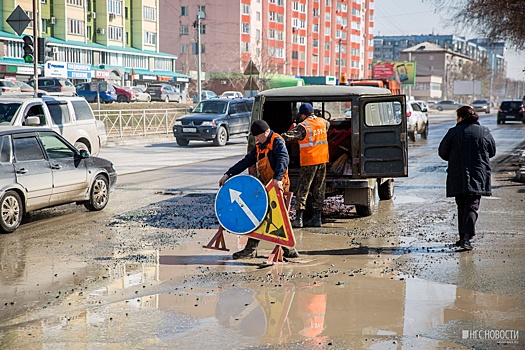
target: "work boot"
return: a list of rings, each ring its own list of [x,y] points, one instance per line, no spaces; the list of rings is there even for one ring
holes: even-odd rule
[[[288,258],[298,258],[299,256],[299,254],[295,248],[290,248],[292,249],[286,248],[288,247],[281,246],[283,250],[283,257]]]
[[[310,227],[322,227],[320,226],[324,223],[321,220],[321,213],[320,211],[316,211],[312,217],[311,219],[306,222],[305,221],[305,226]]]
[[[292,222],[292,227],[295,228],[302,228],[303,226],[303,210],[297,210],[295,219]]]
[[[231,256],[234,260],[238,259],[247,258],[253,258],[257,257],[257,253],[256,249],[260,241],[252,238],[248,238],[247,244],[243,250],[236,252]]]

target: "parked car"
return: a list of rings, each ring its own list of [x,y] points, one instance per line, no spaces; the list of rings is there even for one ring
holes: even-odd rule
[[[137,95],[135,91],[131,89],[119,86],[115,84],[107,84],[110,85],[114,88],[117,95],[117,102],[128,102],[126,103],[138,101],[137,100]]]
[[[103,121],[95,119],[93,112],[88,102],[83,97],[66,97],[51,96],[42,98],[24,97],[6,97],[0,99],[0,126],[4,125],[9,126],[38,126],[51,128],[56,131],[79,150],[87,150],[94,155],[98,154],[101,146],[105,145],[107,141],[107,135]]]
[[[425,108],[422,109],[416,101],[406,103],[407,129],[408,138],[412,141],[416,141],[418,133],[420,134],[422,139],[428,139],[428,120],[427,109]]]
[[[176,88],[169,84],[151,84],[147,87],[146,92],[151,95],[152,102],[153,101],[175,102],[180,103],[182,100],[182,95]]]
[[[35,210],[70,203],[83,204],[89,211],[98,211],[104,209],[109,200],[109,195],[115,186],[117,175],[113,165],[109,160],[92,156],[85,150],[80,151],[53,130],[45,128],[25,127],[5,127],[0,127],[1,150],[0,154],[3,166],[0,178],[1,187],[0,196],[0,233],[11,233],[19,227],[25,214]]]
[[[419,100],[408,101],[417,103],[420,107],[422,111],[425,110],[424,112],[427,113],[428,111],[428,103],[426,101],[420,100]]]
[[[219,96],[222,98],[227,98],[231,99],[238,98],[243,98],[243,94],[241,92],[235,91],[225,91]]]
[[[201,101],[202,101],[214,98],[219,98],[219,96],[214,92],[210,90],[202,90],[201,93]],[[197,98],[198,97],[198,93],[195,93],[193,97],[193,103],[197,103],[199,102]]]
[[[18,93],[22,91],[21,90],[20,87],[19,87],[10,80],[6,79],[0,79],[0,94]]]
[[[97,91],[91,91],[91,83],[85,82],[84,83],[80,83],[75,86],[78,95],[85,98],[89,102],[97,103]],[[105,84],[106,90],[98,92],[100,103],[111,103],[117,101],[117,95],[115,89],[109,84]]]
[[[505,122],[510,120],[515,121],[520,121],[525,123],[525,114],[524,101],[517,99],[511,99],[507,100],[503,100],[498,110],[497,117],[497,124],[505,124]]]
[[[251,113],[252,99],[235,99],[237,100],[219,98],[199,102],[190,114],[177,119],[173,128],[174,135],[176,139],[177,144],[181,146],[187,146],[191,140],[213,141],[213,145],[224,146],[229,139],[235,137],[245,137],[249,135]]]
[[[444,100],[436,103],[433,108],[437,109],[438,111],[449,110],[457,110],[457,108],[464,106],[466,105],[452,100]]]
[[[477,113],[478,112],[484,112],[487,114],[489,114],[491,105],[489,101],[486,99],[477,99],[473,101],[471,105]]]
[[[68,80],[63,78],[45,77],[38,77],[38,89],[46,91],[49,95],[72,96],[77,96],[76,89],[74,85]],[[27,82],[30,86],[34,87],[34,79]]]
[[[127,86],[126,89],[129,89],[135,92],[137,102],[150,102],[151,100],[151,96],[141,88],[137,86]]]

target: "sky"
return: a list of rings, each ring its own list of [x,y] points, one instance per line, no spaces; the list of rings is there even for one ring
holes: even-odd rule
[[[467,29],[455,26],[450,20],[451,15],[445,10],[436,11],[433,5],[430,1],[414,0],[375,0],[374,32],[374,36],[387,35],[437,34],[444,35],[449,35],[453,34],[471,39],[479,36],[475,33]],[[505,57],[507,61],[507,77],[516,80],[525,80],[525,51],[518,52],[510,50],[506,50]]]

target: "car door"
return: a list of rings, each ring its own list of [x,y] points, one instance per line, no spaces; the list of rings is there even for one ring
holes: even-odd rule
[[[86,161],[80,157],[74,149],[66,143],[57,135],[51,132],[40,132],[39,137],[47,156],[52,171],[53,179],[53,188],[50,200],[51,205],[63,203],[67,203],[83,199],[88,188],[89,188]]]
[[[238,103],[233,101],[229,103],[227,120],[228,121],[229,131],[230,135],[234,135],[239,133],[240,127],[240,121],[239,114]]]
[[[402,111],[406,111],[405,95],[395,96],[367,97],[359,97],[359,118],[352,118],[352,137],[358,141],[358,147],[352,147],[352,157],[354,161],[352,167],[354,178],[367,178],[404,177],[408,176],[408,160],[407,127],[406,114]]]
[[[239,128],[238,132],[241,133],[249,133],[250,125],[251,113],[248,106],[246,102],[239,102],[238,105],[238,110]]]
[[[27,210],[31,210],[48,207],[53,187],[53,177],[51,168],[45,156],[42,148],[35,133],[24,133],[20,134],[16,134],[12,136],[13,157],[13,164],[17,183],[25,189]]]

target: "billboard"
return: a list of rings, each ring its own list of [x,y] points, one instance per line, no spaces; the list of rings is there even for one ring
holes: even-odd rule
[[[457,80],[453,82],[453,94],[456,95],[480,95],[482,91],[482,83],[480,80],[476,80],[462,81]]]
[[[382,79],[395,80],[399,82],[402,86],[415,86],[416,66],[416,62],[374,62],[372,65],[372,79]]]

